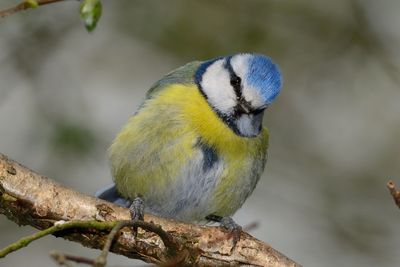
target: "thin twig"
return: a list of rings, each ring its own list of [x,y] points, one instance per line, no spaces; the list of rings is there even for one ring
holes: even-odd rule
[[[107,261],[108,254],[114,239],[118,232],[123,228],[127,226],[133,226],[135,221],[119,221],[114,227],[109,234],[106,241],[101,253],[100,254],[95,260],[95,262],[94,266],[98,267],[102,267],[106,265]]]
[[[111,231],[108,236],[105,244],[101,253],[95,260],[93,266],[98,267],[102,267],[106,266],[108,254],[115,238],[117,234],[122,228],[127,227],[131,227],[136,230],[139,227],[145,230],[152,232],[156,234],[160,237],[163,242],[168,254],[172,256],[170,261],[162,266],[176,266],[185,260],[188,254],[186,250],[180,250],[180,246],[178,241],[174,239],[174,237],[165,231],[159,226],[152,223],[147,222],[139,220],[125,220],[117,223]],[[178,250],[181,253],[178,256]]]
[[[116,234],[124,227],[127,226],[126,221],[121,221],[117,223],[111,231],[108,236],[105,244],[102,251],[99,256],[95,259],[95,263],[93,265],[97,267],[102,267],[106,265],[107,261],[108,254],[111,247],[112,243],[115,238]]]
[[[31,4],[27,1],[23,1],[15,6],[4,10],[0,10],[0,18],[3,18],[8,16],[28,9],[35,8],[35,6]],[[36,0],[37,5],[40,6],[65,1],[67,0]]]
[[[390,180],[387,184],[387,189],[388,187],[389,191],[393,198],[397,206],[400,208],[400,193],[396,188],[396,186],[394,182]]]
[[[259,226],[259,222],[253,222],[249,224],[248,224],[244,226],[243,226],[242,230],[246,232],[251,232],[253,230],[257,229]]]
[[[96,221],[70,221],[68,222],[56,224],[48,228],[33,234],[25,237],[10,245],[1,250],[0,251],[0,258],[4,257],[8,254],[15,251],[28,245],[32,242],[38,239],[48,235],[53,234],[59,231],[74,228],[81,228],[103,230],[110,230],[119,222],[115,221],[102,221],[104,222]]]
[[[124,220],[126,221],[121,221],[116,224],[109,234],[107,238],[106,242],[100,255],[96,258],[94,266],[99,267],[104,267],[106,264],[107,257],[113,241],[115,237],[120,230],[125,227],[133,227],[134,229],[138,227],[156,234],[160,237],[164,244],[167,250],[167,254],[171,256],[176,256],[178,251],[180,251],[180,247],[178,241],[174,239],[174,237],[165,231],[159,226],[152,223],[147,222],[139,220]]]
[[[89,265],[94,266],[96,260],[85,257],[78,256],[67,254],[61,252],[55,251],[51,252],[50,251],[50,256],[61,266],[72,267],[72,265],[68,263],[68,261],[85,264]]]

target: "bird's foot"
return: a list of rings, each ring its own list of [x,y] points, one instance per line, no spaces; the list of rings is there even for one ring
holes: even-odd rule
[[[144,202],[142,198],[140,197],[136,197],[131,203],[129,207],[129,209],[132,221],[133,220],[139,220],[143,221],[144,219]]]
[[[210,215],[205,218],[208,220],[220,223],[221,226],[225,229],[229,231],[233,238],[233,248],[235,247],[237,243],[240,239],[241,234],[242,230],[242,227],[235,222],[231,217],[224,217],[216,215]]]
[[[136,220],[143,221],[144,221],[144,202],[142,198],[140,197],[136,197],[131,203],[129,207],[131,218],[132,221],[138,221]],[[137,227],[133,227],[134,233],[135,231],[135,237],[137,234]]]

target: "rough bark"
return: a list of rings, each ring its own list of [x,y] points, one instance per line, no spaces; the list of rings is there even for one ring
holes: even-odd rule
[[[82,194],[58,184],[49,178],[39,175],[5,156],[0,153],[0,213],[5,215],[11,220],[20,225],[30,225],[38,229],[43,229],[53,225],[53,221],[90,220],[96,219],[100,221],[125,220],[130,219],[129,210],[87,195]],[[177,239],[186,252],[186,265],[191,266],[266,266],[275,267],[300,266],[267,244],[260,241],[243,231],[240,240],[232,250],[232,237],[219,227],[208,227],[179,222],[146,214],[145,220],[159,225],[167,232]],[[138,259],[157,264],[164,264],[169,261],[164,245],[158,235],[140,229],[136,238],[131,230],[124,228],[111,249],[113,253],[124,255],[130,258]],[[108,232],[89,229],[75,229],[55,234],[71,241],[78,242],[87,247],[101,249],[104,245]]]

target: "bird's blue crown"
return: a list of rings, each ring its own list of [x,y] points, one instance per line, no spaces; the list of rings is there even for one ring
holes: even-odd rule
[[[269,104],[273,102],[280,92],[282,84],[281,74],[276,64],[274,64],[270,58],[263,55],[254,54],[249,58],[247,75],[246,79],[248,83],[260,92],[263,97],[265,102]]]

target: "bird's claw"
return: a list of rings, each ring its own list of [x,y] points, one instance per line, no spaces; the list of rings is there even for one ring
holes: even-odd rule
[[[215,215],[210,215],[206,217],[206,219],[220,223],[221,226],[228,231],[233,238],[233,245],[232,249],[235,248],[237,243],[240,239],[241,234],[242,230],[242,227],[235,222],[231,217],[223,217]]]
[[[144,219],[144,202],[142,198],[138,197],[136,197],[132,202],[129,207],[129,209],[132,221],[133,220],[139,220],[143,221]]]
[[[241,234],[242,230],[242,227],[235,222],[231,217],[222,217],[221,221],[220,222],[221,226],[230,232],[230,233],[233,238],[233,247],[235,247],[237,243],[240,239]]]

